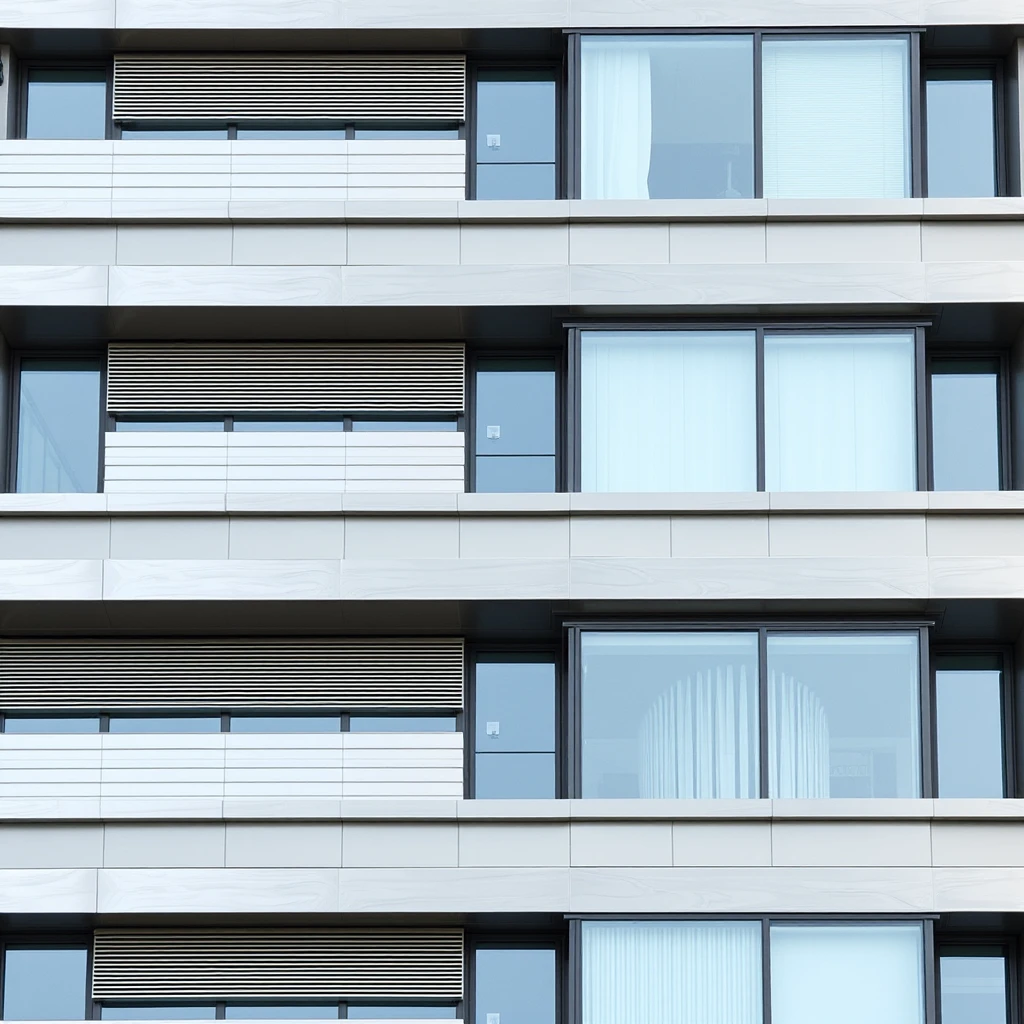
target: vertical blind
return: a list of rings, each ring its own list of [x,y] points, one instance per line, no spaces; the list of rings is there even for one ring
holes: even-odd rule
[[[765,39],[763,46],[763,149],[764,195],[769,198],[897,198],[911,195],[910,124],[910,45],[907,36],[851,39]]]

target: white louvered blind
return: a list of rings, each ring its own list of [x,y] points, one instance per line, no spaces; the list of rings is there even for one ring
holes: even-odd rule
[[[210,413],[338,411],[355,412],[462,412],[465,404],[465,351],[463,343],[211,343],[197,342],[143,343],[113,342],[108,347],[107,407],[110,412],[206,412]]]
[[[897,198],[911,195],[910,158],[910,79],[908,39],[901,37],[857,39],[765,39],[763,46],[763,85],[764,193],[767,198]]]
[[[461,709],[463,702],[464,647],[462,639],[418,639],[198,640],[5,640],[0,643],[0,710],[217,708],[226,710],[255,708],[366,709]]]
[[[292,120],[333,119],[460,121],[465,119],[466,93],[466,61],[464,55],[270,54],[122,54],[114,56],[113,117],[116,121],[189,120]]]
[[[460,999],[463,993],[463,932],[459,929],[281,929],[271,930],[96,930],[94,940],[93,999],[300,998],[365,999]]]

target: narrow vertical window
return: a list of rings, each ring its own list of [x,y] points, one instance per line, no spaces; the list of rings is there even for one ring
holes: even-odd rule
[[[511,946],[502,948],[478,948],[474,956],[475,1006],[474,1024],[555,1024],[557,1017],[557,954],[554,948],[517,948]]]
[[[4,1020],[80,1020],[85,1018],[86,1000],[87,950],[83,948],[24,948],[8,947],[4,959],[2,1004],[0,1015]]]
[[[820,39],[765,38],[762,51],[764,195],[769,198],[900,198],[912,195],[910,108],[910,44],[907,36],[870,38]]]
[[[988,197],[997,195],[996,106],[994,73],[991,68],[947,68],[935,67],[926,72],[925,99],[927,153],[927,194],[931,197]]]
[[[1002,698],[1003,690],[1002,659],[997,655],[938,656],[935,663],[938,797],[1000,798],[1005,795],[1005,753]]]
[[[1008,1024],[1008,994],[1006,953],[1002,947],[966,946],[962,947],[943,947],[939,960],[940,999],[942,1024]]]
[[[935,490],[999,490],[1001,485],[999,371],[999,362],[995,359],[965,359],[945,358],[933,360],[931,366],[931,402],[933,486]]]
[[[102,139],[106,137],[107,115],[107,74],[104,68],[34,68],[29,70],[27,80],[26,119],[26,137],[32,139]]]
[[[100,435],[100,366],[93,361],[26,359],[21,362],[19,393],[16,488],[18,492],[49,492],[72,493],[97,491]]]
[[[479,360],[476,372],[475,489],[480,492],[550,492],[556,490],[556,374],[554,358],[518,359],[488,359]]]
[[[477,662],[475,685],[475,776],[474,795],[478,798],[553,798],[557,796],[556,759],[556,678],[554,660],[541,656],[505,656],[481,655]]]
[[[556,162],[556,84],[552,70],[482,70],[478,75],[476,91],[476,198],[485,200],[516,199],[553,199],[557,197]]]

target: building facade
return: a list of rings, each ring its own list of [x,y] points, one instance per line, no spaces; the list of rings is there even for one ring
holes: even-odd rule
[[[453,1019],[480,1024],[1023,1024],[1024,886],[1024,371],[1023,8],[996,0],[0,0],[0,1019],[13,1020]]]

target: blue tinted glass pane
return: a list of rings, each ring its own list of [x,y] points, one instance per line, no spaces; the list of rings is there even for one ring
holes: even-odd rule
[[[555,668],[553,662],[504,662],[485,660],[478,663],[476,669],[476,751],[489,753],[512,752],[553,752],[555,748],[555,719],[556,697]]]
[[[456,140],[460,137],[458,129],[360,129],[356,128],[354,134],[355,139],[402,140]]]
[[[348,1019],[407,1020],[434,1019],[456,1019],[456,1007],[404,1006],[358,1006],[348,1005]]]
[[[3,1017],[7,1020],[71,1020],[84,1018],[86,1006],[86,976],[88,955],[86,949],[24,949],[8,948],[5,959],[3,994]]]
[[[350,721],[350,731],[356,732],[456,732],[456,719],[452,717],[429,717],[351,716]]]
[[[17,492],[48,492],[71,493],[97,491],[100,432],[100,369],[94,362],[47,360],[24,360],[21,367],[18,430]]]
[[[216,1011],[214,1006],[186,1006],[169,1004],[160,1006],[102,1006],[101,1011],[101,1019],[108,1020],[180,1020],[215,1019]]]
[[[315,1006],[307,1005],[276,1006],[270,1005],[257,1006],[229,1005],[225,1006],[225,1019],[338,1019],[338,1005]]]
[[[979,70],[950,69],[929,73],[926,89],[927,175],[929,197],[982,197],[996,195],[995,88],[991,73]]]
[[[227,128],[135,129],[122,128],[121,139],[126,140],[225,140],[229,137]]]
[[[505,455],[555,455],[556,374],[553,360],[480,360],[476,374],[476,424],[475,429],[477,452],[480,456]]]
[[[305,432],[344,431],[344,426],[343,420],[246,420],[235,419],[233,429],[237,432]]]
[[[475,1024],[492,1024],[497,1020],[502,1024],[556,1024],[556,952],[552,949],[477,949],[475,957]]]
[[[168,734],[183,733],[214,733],[222,731],[220,717],[111,717],[110,722],[110,733],[164,733]]]
[[[29,72],[27,95],[27,116],[26,137],[32,139],[104,139],[106,134],[106,71],[102,69],[34,69]]]
[[[308,733],[339,732],[341,728],[341,717],[321,716],[232,716],[230,722],[230,731],[234,733]]]
[[[7,716],[4,723],[4,732],[11,734],[95,733],[99,731],[99,717],[51,718],[21,718]]]
[[[1000,486],[999,378],[997,368],[981,362],[937,361],[933,362],[931,382],[933,476],[934,490],[998,490]]]
[[[943,1024],[1006,1024],[1008,1006],[1006,960],[1000,949],[987,950],[992,955],[986,955],[986,947],[963,948],[963,955],[948,955],[944,952],[940,959],[941,1016]]]
[[[555,491],[555,457],[515,456],[499,456],[495,457],[477,457],[476,462],[476,472],[475,491],[483,493],[549,493]]]
[[[476,179],[476,200],[556,199],[556,176],[554,164],[478,164]]]
[[[477,161],[483,163],[554,163],[556,146],[556,93],[554,81],[550,73],[535,74],[528,72],[480,72],[477,88]]]
[[[346,139],[346,130],[342,128],[272,128],[262,129],[238,127],[236,136],[238,140],[315,140]]]
[[[556,776],[555,755],[542,753],[482,753],[475,756],[475,797],[479,799],[554,799],[556,795]]]
[[[1002,674],[999,665],[986,658],[957,659],[939,658],[936,663],[936,712],[938,775],[938,796],[946,798],[1000,798],[1004,796],[1003,719],[1001,698]]]
[[[393,420],[355,419],[352,422],[352,430],[357,432],[362,431],[431,431],[454,432],[457,428],[457,423],[454,419],[446,420]]]
[[[133,421],[117,420],[116,425],[116,432],[224,432],[224,422],[219,420],[201,421]]]

